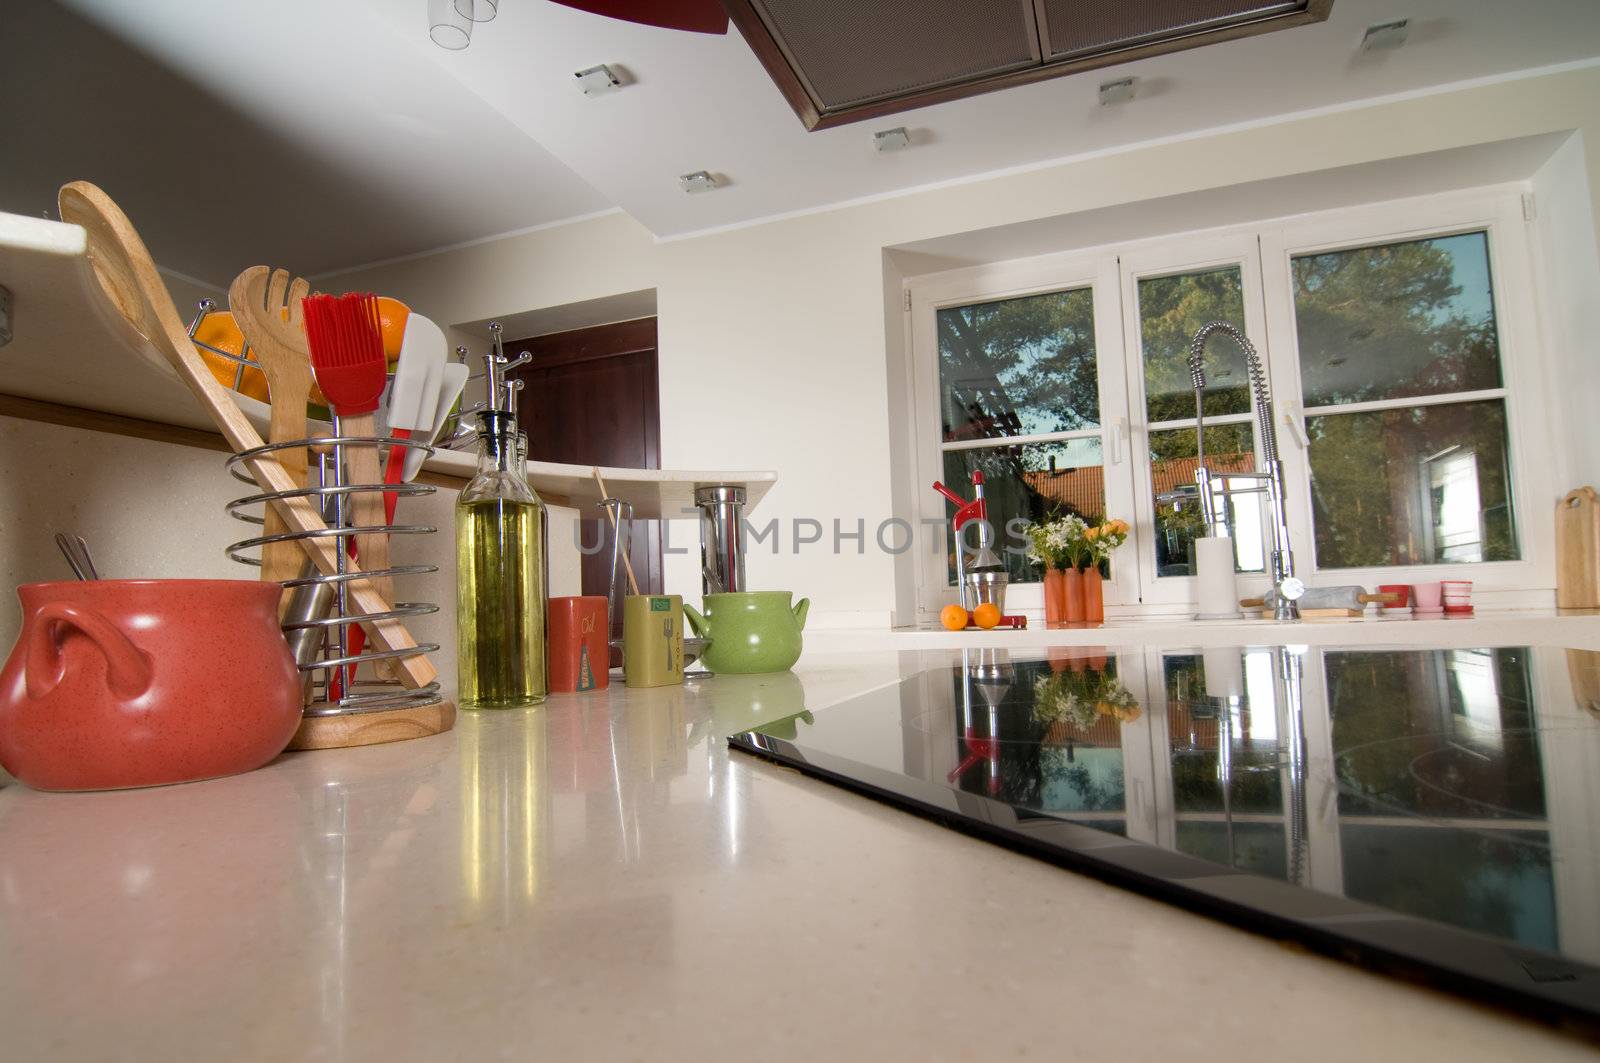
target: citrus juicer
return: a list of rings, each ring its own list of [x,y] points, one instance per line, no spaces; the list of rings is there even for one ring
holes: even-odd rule
[[[1026,616],[1005,614],[1004,603],[1009,578],[1003,562],[993,548],[994,531],[988,519],[984,487],[984,475],[980,469],[970,474],[975,496],[970,501],[936,480],[932,487],[958,508],[952,518],[955,541],[955,557],[959,603],[970,615],[981,604],[992,604],[1001,611],[1000,627],[1026,628]],[[962,537],[962,528],[977,521],[978,544],[969,563]]]

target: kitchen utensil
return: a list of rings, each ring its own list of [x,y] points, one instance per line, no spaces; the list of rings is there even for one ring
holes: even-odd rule
[[[429,446],[436,444],[450,420],[450,414],[460,397],[470,374],[470,367],[462,363],[449,362],[443,367],[440,386],[431,422]],[[427,456],[427,451],[410,447],[405,455],[403,479],[406,483],[414,480],[420,471]]]
[[[1002,619],[998,627],[1025,627],[1025,619],[1004,616],[1005,589],[1009,579],[1003,563],[991,548],[993,529],[988,523],[984,473],[975,471],[970,474],[975,496],[970,502],[940,482],[934,481],[933,489],[957,507],[951,519],[954,535],[954,556],[959,604],[969,612],[985,602],[991,602],[1002,610]],[[969,562],[964,546],[962,528],[974,521],[978,522],[979,538],[978,548]]]
[[[388,390],[386,420],[392,439],[407,440],[414,432],[430,430],[447,357],[447,346],[443,331],[431,320],[422,315],[407,311],[395,372]],[[406,457],[413,448],[397,444],[390,448],[384,467],[384,483],[391,484],[402,483]],[[384,525],[394,524],[399,494],[395,490],[383,493]],[[374,667],[381,678],[393,678],[393,668],[389,661],[377,661]],[[381,579],[377,585],[386,598],[393,599],[393,580]],[[364,650],[364,639],[357,628],[352,634],[356,653]],[[353,682],[354,668],[349,674]]]
[[[631,595],[638,596],[640,592],[627,548],[621,545],[620,524],[614,508],[610,506],[605,506],[613,529],[613,536],[625,568]],[[611,497],[597,465],[593,470],[593,476],[597,483],[603,503]]]
[[[311,387],[311,371],[302,324],[302,300],[311,290],[308,282],[279,269],[256,265],[240,273],[229,287],[229,304],[234,320],[265,373],[271,402],[268,441],[279,443],[302,439],[307,435],[306,405]],[[261,579],[278,582],[295,578],[302,564],[300,553],[290,541],[263,544]],[[302,487],[306,485],[307,458],[303,448],[293,447],[277,451],[275,456],[294,484]],[[265,536],[283,534],[288,528],[276,510],[269,506],[263,515]]]
[[[1377,588],[1379,595],[1390,596],[1392,600],[1382,604],[1382,611],[1386,614],[1410,613],[1411,586],[1407,585],[1392,584],[1390,585],[1381,585]]]
[[[386,382],[386,363],[374,295],[348,292],[341,296],[316,296],[304,301],[306,332],[314,374],[334,413],[335,436],[372,437],[376,431],[374,415]],[[358,532],[353,539],[356,554],[365,571],[375,574],[370,583],[384,603],[393,603],[392,578],[381,574],[390,568],[387,535],[381,532]],[[365,443],[337,447],[352,484],[371,485],[382,482],[376,448]],[[382,492],[361,491],[354,494],[354,524],[356,528],[379,528],[386,524]],[[352,655],[364,650],[364,636],[352,631]],[[353,682],[354,667],[344,682]]]
[[[1441,604],[1445,613],[1456,614],[1469,614],[1473,612],[1471,598],[1472,582],[1464,580],[1441,580]]]
[[[1442,612],[1442,586],[1440,582],[1429,582],[1412,585],[1412,593],[1415,604],[1415,611],[1419,614],[1438,614]]]
[[[374,415],[385,386],[386,364],[377,316],[376,297],[358,292],[337,296],[314,296],[304,301],[306,332],[314,374],[336,417],[335,435],[369,437],[376,432]],[[376,484],[381,482],[378,454],[373,446],[359,445],[341,448],[353,484]],[[367,572],[376,573],[389,567],[387,536],[379,532],[355,535],[356,553]],[[379,527],[385,523],[382,494],[367,490],[354,495],[354,519],[357,527]],[[385,602],[393,601],[392,580],[375,574],[371,580]]]
[[[55,542],[79,580],[96,580],[100,578],[92,560],[86,540],[81,536],[68,536],[63,533],[56,533]]]
[[[1390,605],[1400,600],[1398,595],[1390,593],[1368,594],[1361,586],[1347,585],[1341,586],[1307,588],[1298,602],[1302,612],[1307,609],[1326,610],[1343,610],[1358,616],[1362,614],[1366,604],[1375,603]],[[1240,600],[1240,605],[1248,608],[1271,607],[1276,598],[1270,590],[1265,597]]]
[[[301,694],[294,665],[278,625],[279,586],[255,580],[94,580],[23,585],[18,590],[23,616],[21,635],[0,676],[0,765],[34,789],[87,790],[159,785],[229,775],[261,767],[284,749],[301,721]]]
[[[1569,492],[1558,502],[1556,511],[1557,587],[1556,603],[1558,607],[1575,609],[1600,608],[1600,498],[1592,487],[1584,486]]]
[[[810,603],[808,598],[791,605],[792,593],[785,591],[747,592],[708,595],[704,597],[704,615],[687,605],[682,608],[694,633],[712,642],[701,660],[714,672],[742,674],[786,671],[800,658],[803,647],[802,632]]]
[[[681,683],[683,678],[683,641],[685,608],[679,595],[635,595],[624,599],[623,650],[624,681],[628,687],[655,687]]]
[[[140,337],[162,355],[189,387],[235,452],[252,454],[243,462],[263,491],[275,495],[266,503],[277,511],[291,530],[309,534],[296,544],[311,557],[321,573],[332,576],[340,571],[336,548],[317,509],[273,456],[259,452],[264,441],[200,358],[138,233],[117,205],[102,190],[87,182],[74,182],[62,187],[58,200],[61,219],[86,229],[89,259],[105,296]],[[362,622],[370,637],[388,650],[416,650],[416,642],[400,619],[390,618]],[[410,689],[425,687],[438,677],[433,665],[420,652],[401,658],[402,680]],[[386,611],[386,604],[364,581],[356,580],[348,589],[351,610],[367,615]],[[359,566],[349,565],[345,573],[360,576]]]
[[[971,611],[984,604],[994,604],[1003,615],[1008,581],[1006,573],[1002,570],[975,570],[966,573],[967,597]]]
[[[395,657],[438,651],[438,644],[426,643],[407,650],[366,649],[361,656],[348,653],[361,614],[351,607],[347,583],[364,577],[350,566],[350,571],[328,575],[312,570],[295,583],[289,596],[292,617],[285,632],[300,668],[306,705],[302,722],[289,746],[290,750],[330,748],[399,740],[451,729],[456,710],[440,693],[438,681],[419,686],[378,684],[345,692],[345,670],[366,662],[385,665]],[[304,442],[318,461],[318,486],[307,492],[337,510],[347,488],[326,432]],[[431,602],[397,603],[393,610],[370,618],[376,621],[403,620],[439,611]],[[249,523],[251,511],[282,496],[271,492],[238,499],[228,504],[229,515]],[[261,544],[258,536],[228,545],[225,552],[232,559],[246,564]],[[246,466],[260,451],[244,451],[225,463],[231,477],[252,483]],[[356,531],[337,522],[319,532],[292,532],[294,541],[314,535],[347,541]],[[394,575],[424,575],[438,571],[437,564],[415,563],[393,568]],[[387,526],[390,534],[429,535],[436,529],[426,526]],[[432,494],[435,488],[407,484],[396,488],[404,494]],[[296,609],[296,595],[311,594],[311,604]],[[359,715],[359,726],[350,720]]]
[[[573,692],[607,688],[609,681],[608,615],[607,600],[602,596],[567,596],[550,598],[548,616],[548,689],[553,692]]]
[[[409,439],[413,433],[431,430],[447,358],[447,343],[442,329],[426,316],[413,312],[407,318],[399,357],[389,395],[387,419],[391,434],[395,439]],[[384,482],[391,484],[402,483],[409,447],[395,446],[390,449],[385,465]],[[393,523],[398,496],[394,491],[384,494],[385,523]]]
[[[316,581],[299,584],[288,591],[280,620],[294,660],[301,672],[303,701],[310,702],[316,674],[308,667],[319,659],[325,640],[326,626],[320,622],[332,611],[336,590],[331,582]],[[328,468],[332,456],[330,448],[318,447],[318,485],[325,488],[331,481]],[[302,555],[302,567],[296,579],[308,580],[315,571],[310,559]],[[329,495],[324,501],[322,509],[324,520],[334,520],[334,499]]]

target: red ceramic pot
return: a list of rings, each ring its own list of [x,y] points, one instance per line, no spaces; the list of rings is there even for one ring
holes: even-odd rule
[[[295,666],[276,619],[281,584],[239,580],[113,580],[32,584],[18,588],[24,618],[18,642],[0,674],[0,764],[26,784],[42,790],[91,790],[160,785],[235,774],[263,766],[287,746],[301,720],[302,694]]]

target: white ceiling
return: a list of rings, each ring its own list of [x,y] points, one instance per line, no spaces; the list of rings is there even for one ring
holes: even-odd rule
[[[1337,0],[1328,22],[1072,76],[830,130],[806,133],[736,30],[725,37],[680,33],[603,19],[541,0],[501,0],[498,19],[478,26],[469,49],[450,53],[427,41],[426,0],[208,0],[66,0],[7,13],[0,53],[0,89],[32,88],[17,155],[0,168],[0,209],[33,214],[64,178],[90,176],[122,199],[166,264],[219,281],[249,261],[277,261],[312,274],[619,207],[665,238],[940,182],[1365,99],[1600,57],[1600,4],[1592,0],[1408,0]],[[572,72],[601,62],[623,67],[634,83],[607,97],[587,99],[573,86]],[[1400,17],[1412,19],[1411,40],[1395,52],[1362,55],[1356,49],[1365,25]],[[1127,73],[1141,77],[1139,98],[1115,109],[1096,106],[1097,83]],[[871,131],[902,124],[913,130],[913,148],[881,156],[871,148]],[[727,186],[697,197],[679,191],[676,175],[701,168],[726,176]]]
[[[601,19],[539,0],[503,0],[497,20],[479,26],[467,51],[449,52],[426,43],[422,0],[368,0],[442,66],[659,236],[671,236],[950,179],[1387,94],[1600,55],[1600,4],[1593,0],[1336,0],[1329,21],[999,92],[843,127],[806,132],[735,29],[725,38],[672,32]],[[601,62],[621,64],[639,83],[607,97],[586,99],[570,84],[573,71]],[[1412,19],[1410,40],[1395,52],[1357,54],[1365,26],[1402,16]],[[1129,73],[1142,78],[1138,99],[1116,108],[1098,107],[1097,84]],[[727,175],[729,186],[691,198],[678,189],[676,175],[702,169]],[[871,131],[900,125],[913,130],[914,148],[883,156],[872,150]]]
[[[128,212],[162,265],[222,286],[244,266],[266,262],[311,274],[609,208],[609,201],[354,0],[31,0],[0,4],[0,97],[7,107],[0,150],[0,210],[36,216],[53,208],[57,186],[78,177],[102,184]]]

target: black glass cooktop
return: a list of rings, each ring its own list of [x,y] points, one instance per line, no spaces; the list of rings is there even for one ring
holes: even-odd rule
[[[1076,870],[1086,871],[1245,926],[1549,1019],[1581,1021],[1591,1031],[1600,1015],[1600,652],[1555,649],[1352,649],[1263,647],[1182,651],[1141,649],[1113,654],[1054,649],[1049,659],[1009,658],[1004,651],[968,651],[961,666],[924,671],[892,687],[731,739],[733,745]]]

